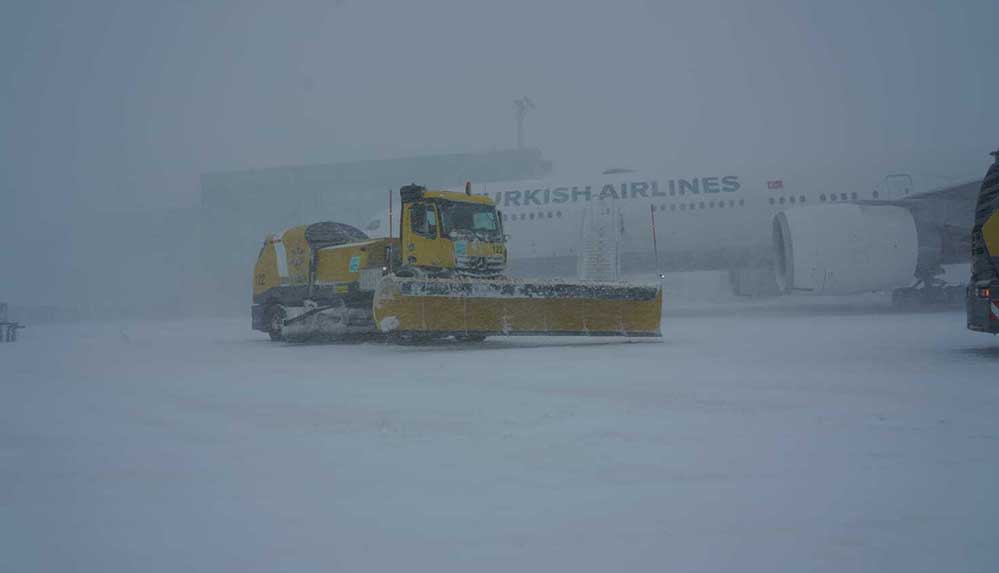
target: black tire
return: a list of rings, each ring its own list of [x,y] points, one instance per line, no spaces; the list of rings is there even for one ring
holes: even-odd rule
[[[920,294],[918,290],[914,288],[907,287],[895,289],[892,293],[892,307],[898,310],[911,310],[919,306]]]
[[[466,334],[464,335],[456,335],[455,338],[458,342],[469,343],[480,343],[486,340],[486,335],[476,334]]]
[[[945,287],[945,298],[948,305],[957,306],[964,304],[966,301],[966,288],[961,286],[950,285]]]
[[[405,266],[395,270],[395,276],[402,278],[426,278],[427,274],[421,267]]]
[[[279,305],[273,305],[267,309],[265,316],[265,323],[268,329],[267,331],[271,341],[286,341],[282,331],[283,324],[287,314],[284,308]]]
[[[427,268],[412,266],[404,266],[395,271],[395,276],[403,278],[417,278],[422,279],[426,278],[435,279],[441,279],[454,278],[456,275],[452,270],[439,268]]]
[[[430,344],[444,337],[428,333],[406,333],[402,334],[396,333],[391,333],[386,339],[391,343],[404,346],[421,346]]]

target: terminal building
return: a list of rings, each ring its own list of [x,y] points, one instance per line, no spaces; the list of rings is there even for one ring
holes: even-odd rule
[[[552,163],[544,159],[539,149],[527,148],[487,152],[432,155],[393,159],[356,161],[330,164],[267,168],[202,174],[200,181],[201,194],[200,249],[207,290],[213,294],[213,305],[220,311],[235,311],[249,303],[252,266],[263,239],[267,233],[278,233],[291,226],[329,219],[361,227],[371,217],[387,208],[389,191],[413,182],[430,187],[447,188],[460,187],[464,182],[489,183],[540,178],[552,173]]]

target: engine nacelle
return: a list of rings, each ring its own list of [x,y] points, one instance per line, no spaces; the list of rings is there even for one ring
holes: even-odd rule
[[[848,294],[888,289],[910,285],[913,281],[919,255],[919,241],[915,222],[911,213],[903,207],[841,204],[803,207],[777,213],[773,222],[776,280],[782,292],[807,292],[815,294]]]

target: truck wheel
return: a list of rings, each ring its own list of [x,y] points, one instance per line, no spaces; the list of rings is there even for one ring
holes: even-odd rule
[[[463,335],[456,335],[455,337],[456,341],[464,343],[481,343],[486,339],[486,335],[474,334],[465,334]]]
[[[413,266],[404,266],[395,271],[395,276],[403,278],[426,278],[427,274],[422,268]]]
[[[274,305],[268,308],[266,316],[267,331],[269,336],[272,341],[284,341],[283,329],[284,321],[286,318],[286,311],[281,305]]]

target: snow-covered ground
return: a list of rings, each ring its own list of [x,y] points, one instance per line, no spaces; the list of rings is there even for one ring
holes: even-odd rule
[[[340,346],[273,344],[248,329],[249,319],[31,326],[16,344],[0,344],[0,571],[831,571],[997,571],[999,563],[999,339],[965,331],[962,312],[888,313],[879,299],[854,302],[722,304],[667,309],[662,342],[567,339],[492,339],[481,345],[391,346],[371,343]]]

